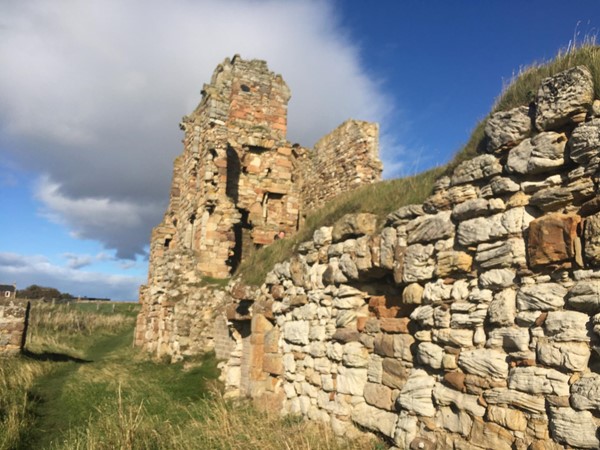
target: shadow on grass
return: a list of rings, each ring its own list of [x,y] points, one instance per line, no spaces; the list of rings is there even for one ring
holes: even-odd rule
[[[35,353],[29,350],[25,349],[21,352],[24,357],[38,361],[66,362],[72,362],[84,364],[94,362],[91,360],[87,360],[76,357],[66,354],[57,353],[51,352],[47,352]]]

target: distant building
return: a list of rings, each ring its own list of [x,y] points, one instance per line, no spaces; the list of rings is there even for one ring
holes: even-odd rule
[[[6,298],[4,299],[12,298],[16,298],[16,284],[12,284],[14,285],[0,285],[0,298]]]

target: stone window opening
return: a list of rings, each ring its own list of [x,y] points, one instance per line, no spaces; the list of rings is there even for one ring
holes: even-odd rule
[[[169,248],[172,241],[172,238],[166,238],[164,242],[164,248],[167,249]]]
[[[11,292],[9,291],[5,291],[4,296],[5,294],[6,299],[7,298],[11,296]]]
[[[228,145],[226,152],[227,160],[227,164],[226,195],[235,203],[237,203],[239,199],[239,184],[241,169],[241,164],[239,156],[235,149]]]
[[[240,87],[243,92],[250,92],[250,87],[245,84],[241,84],[241,86]]]
[[[193,214],[191,214],[188,220],[188,223],[186,228],[185,239],[184,243],[186,248],[190,248],[190,250],[193,246],[193,238],[195,230],[195,224],[196,216],[194,212]]]
[[[267,224],[270,216],[270,210],[276,218],[280,216],[283,208],[284,194],[268,192],[264,193],[262,203],[263,213],[262,211],[263,219],[263,223]]]
[[[253,153],[258,154],[263,153],[269,150],[268,148],[260,146],[249,145],[247,148],[250,153]]]
[[[249,220],[249,211],[245,209],[237,209],[240,213],[241,217],[239,222],[233,225],[234,238],[235,240],[234,245],[227,263],[231,268],[231,272],[234,273],[241,262],[243,256],[247,254],[251,250],[252,242],[251,232],[253,227]]]

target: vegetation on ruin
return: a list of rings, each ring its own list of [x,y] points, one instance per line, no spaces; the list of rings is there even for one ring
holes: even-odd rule
[[[318,227],[331,225],[346,213],[361,212],[371,212],[378,215],[380,224],[383,224],[385,217],[390,213],[405,205],[422,203],[431,193],[435,182],[441,175],[448,175],[461,163],[474,157],[484,151],[486,117],[476,125],[467,143],[456,152],[452,160],[444,166],[438,167],[413,176],[376,183],[339,196],[317,211],[309,213],[304,224],[297,235],[263,248],[246,258],[239,268],[237,273],[245,283],[259,286],[276,263],[284,261],[290,257],[300,243],[309,240]],[[586,38],[581,45],[573,45],[562,51],[550,62],[535,63],[520,70],[505,87],[495,103],[490,114],[523,105],[529,105],[534,99],[542,80],[574,66],[583,65],[587,66],[593,76],[596,98],[600,97],[600,47],[595,45],[595,38]]]
[[[367,438],[353,441],[340,441],[326,428],[291,417],[282,419],[277,415],[259,412],[246,401],[228,401],[220,395],[216,362],[213,354],[174,364],[150,360],[146,354],[132,347],[133,329],[139,306],[134,304],[84,303],[57,305],[35,302],[32,307],[27,350],[21,357],[3,360],[0,366],[0,449],[193,449],[376,449],[378,444]]]

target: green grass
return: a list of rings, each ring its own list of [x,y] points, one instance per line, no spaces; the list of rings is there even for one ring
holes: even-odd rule
[[[329,429],[301,421],[290,420],[258,411],[247,401],[232,402],[222,399],[217,380],[218,372],[214,355],[208,354],[174,364],[161,363],[132,347],[133,328],[138,305],[119,305],[103,304],[98,308],[89,304],[51,305],[37,302],[33,305],[31,313],[31,335],[27,343],[28,355],[4,361],[0,364],[0,450],[51,449],[61,450],[80,449],[244,449],[335,449],[376,449],[378,444],[369,438],[354,441],[336,440]],[[70,327],[79,322],[78,328]]]
[[[289,259],[300,243],[310,239],[315,230],[319,227],[333,224],[346,213],[363,212],[371,212],[377,214],[381,224],[387,214],[405,205],[422,203],[431,193],[435,180],[443,175],[450,175],[459,164],[474,157],[483,151],[485,143],[484,129],[487,117],[476,125],[467,143],[456,152],[452,160],[444,166],[432,169],[411,177],[376,183],[339,196],[317,211],[311,211],[297,235],[262,248],[247,257],[240,266],[235,274],[248,284],[261,285],[266,275],[276,263]],[[569,49],[562,51],[550,62],[536,63],[527,68],[521,70],[505,88],[495,103],[490,114],[523,105],[527,105],[533,100],[542,80],[574,66],[584,65],[589,68],[594,80],[596,98],[600,98],[600,47],[596,46],[594,39],[588,38],[579,47],[573,46]]]

